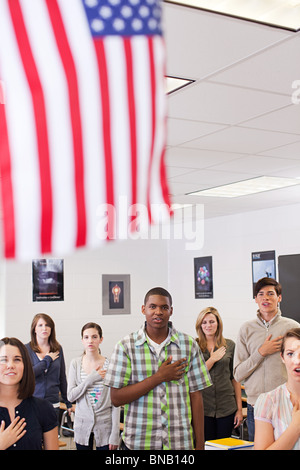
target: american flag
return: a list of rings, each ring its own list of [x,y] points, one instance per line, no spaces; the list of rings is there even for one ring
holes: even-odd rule
[[[0,108],[0,160],[4,247],[5,258],[30,259],[43,254],[66,254],[79,247],[96,247],[105,238],[115,238],[127,229],[128,219],[120,211],[141,205],[147,207],[148,221],[156,223],[161,214],[160,205],[169,206],[164,160],[166,117],[166,102],[164,85],[165,65],[165,47],[162,33],[161,0],[0,0],[0,80],[5,91]],[[107,207],[107,223],[99,226],[99,208]]]

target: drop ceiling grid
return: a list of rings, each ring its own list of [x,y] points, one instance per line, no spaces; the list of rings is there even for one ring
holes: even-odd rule
[[[186,193],[264,174],[289,174],[299,167],[300,149],[300,127],[297,123],[299,108],[291,103],[291,81],[300,79],[300,66],[294,56],[300,45],[300,35],[264,26],[173,5],[165,5],[167,57],[167,74],[196,79],[195,83],[168,97],[168,144],[166,160],[169,171],[169,183],[174,202],[198,202],[199,198],[186,196]],[[225,213],[240,211],[244,204],[245,210],[257,210],[257,200],[269,207],[273,199],[277,206],[279,190],[270,192],[258,198],[251,196],[230,202],[213,199],[205,205],[212,208],[206,214],[213,217],[226,207]],[[285,197],[285,204],[294,202],[295,193],[288,188],[284,194],[291,194],[291,198]],[[180,21],[180,34],[177,28]]]

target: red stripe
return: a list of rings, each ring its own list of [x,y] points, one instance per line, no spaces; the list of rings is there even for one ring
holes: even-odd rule
[[[170,207],[171,204],[169,192],[169,188],[167,183],[167,179],[165,161],[165,152],[166,148],[164,146],[162,153],[160,163],[160,180],[162,191],[163,198],[165,203],[166,204]]]
[[[156,89],[155,70],[154,55],[152,38],[148,38],[149,57],[150,73],[151,95],[151,114],[152,126],[151,147],[149,160],[148,175],[147,200],[147,204],[149,219],[150,223],[152,223],[152,217],[150,203],[151,179],[151,174],[153,158],[154,145],[156,129],[156,104],[155,100],[156,96]]]
[[[129,124],[130,138],[131,160],[131,175],[132,179],[131,183],[132,189],[131,202],[134,206],[137,202],[137,150],[136,127],[136,118],[135,99],[134,88],[133,65],[132,55],[131,40],[128,38],[124,38],[124,46],[126,62],[127,83],[128,101]],[[134,228],[133,224],[131,228]]]
[[[65,72],[68,86],[70,112],[72,129],[75,173],[75,187],[77,207],[77,232],[76,247],[83,246],[86,244],[86,235],[87,231],[86,220],[85,194],[84,181],[84,163],[82,131],[78,84],[76,68],[59,8],[57,4],[57,0],[46,0],[47,5],[57,45]]]
[[[108,205],[112,207],[108,209],[108,223],[107,238],[112,240],[115,236],[115,225],[114,218],[109,216],[115,211],[110,211],[114,206],[114,184],[113,163],[111,139],[111,123],[110,110],[109,87],[108,75],[104,44],[103,39],[94,39],[94,43],[99,73],[100,81],[101,104],[102,110],[102,129],[104,148],[106,175],[106,200]]]
[[[35,120],[40,173],[41,213],[41,252],[46,253],[51,252],[52,240],[52,230],[53,216],[52,197],[51,174],[49,152],[49,147],[45,105],[43,91],[34,59],[19,2],[19,0],[8,0],[11,17],[18,46],[24,69],[30,89],[32,97]]]
[[[4,104],[0,104],[0,159],[1,189],[2,201],[3,219],[4,241],[5,246],[4,251],[6,258],[15,258],[15,221],[14,212],[13,189],[11,175],[11,161],[7,125]]]
[[[169,187],[167,182],[167,178],[165,161],[165,157],[167,141],[167,117],[165,117],[164,124],[164,142],[162,151],[161,155],[160,166],[160,181],[162,192],[163,199],[166,205],[168,205],[170,214],[173,215],[173,211],[171,209],[171,203],[169,191]],[[163,90],[164,88],[164,81],[167,74],[166,69],[166,63],[164,60],[164,71],[162,77],[161,77],[163,82],[162,85]],[[165,50],[165,43],[163,40],[163,46]],[[166,100],[166,95],[164,95],[164,99]]]

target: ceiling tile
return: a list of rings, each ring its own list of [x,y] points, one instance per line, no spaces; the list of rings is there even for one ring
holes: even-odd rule
[[[174,118],[215,123],[233,125],[275,110],[291,103],[290,99],[285,96],[250,90],[242,88],[205,82],[200,82],[189,86],[184,92],[170,95],[168,103],[169,107],[168,113],[169,117]]]
[[[293,159],[300,159],[300,140],[290,144],[278,146],[273,146],[270,150],[262,152],[261,151],[261,155],[278,157],[285,158],[285,157]]]
[[[216,124],[206,123],[195,121],[191,121],[180,119],[176,119],[168,118],[168,145],[176,145],[183,144],[198,137],[212,133],[216,131],[224,128],[224,126]]]
[[[243,155],[239,155],[235,153],[230,153],[207,150],[179,147],[173,147],[167,149],[166,154],[166,162],[169,167],[181,167],[197,169],[208,168],[215,165],[232,161],[243,157]]]
[[[220,171],[230,171],[233,173],[246,172],[253,175],[259,176],[264,175],[268,175],[273,174],[274,171],[281,171],[294,168],[300,165],[296,160],[281,158],[276,158],[259,156],[251,155],[237,160],[214,166],[213,169]]]
[[[225,83],[237,86],[241,86],[253,88],[270,92],[282,93],[291,96],[292,92],[292,84],[294,80],[300,79],[300,61],[294,59],[299,56],[300,44],[300,37],[294,34],[291,38],[254,56],[249,58],[234,66],[214,76],[214,81]]]
[[[223,16],[176,5],[173,5],[163,2],[165,22],[165,34],[167,50],[167,74],[173,76],[181,76],[192,79],[205,77],[230,65],[248,56],[290,36],[289,32]]]
[[[247,127],[268,130],[300,135],[300,106],[295,104],[291,104],[286,107],[272,112],[255,119],[249,120],[240,125]]]
[[[238,181],[245,180],[254,176],[247,172],[235,173],[223,171],[211,170],[203,170],[198,170],[171,178],[170,179],[171,182],[189,183],[194,184],[198,184],[205,187],[205,188],[223,184],[226,184]]]
[[[288,144],[297,141],[297,136],[295,135],[276,132],[258,130],[239,127],[231,127],[227,129],[220,131],[212,135],[206,136],[186,144],[185,145],[189,147],[232,152],[253,154],[265,152],[268,150],[277,146]]]

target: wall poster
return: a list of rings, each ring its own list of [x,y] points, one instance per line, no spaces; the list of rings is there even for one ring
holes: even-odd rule
[[[265,277],[276,279],[276,264],[275,251],[252,252],[252,270],[253,298],[254,296],[254,288],[257,281],[262,278]]]
[[[33,302],[46,301],[64,301],[64,259],[36,259],[32,261],[32,273],[33,295]]]
[[[130,275],[110,275],[102,275],[102,311],[103,315],[130,314]]]
[[[195,294],[195,298],[198,299],[213,298],[213,277],[212,260],[212,256],[208,256],[204,257],[194,258],[194,276]]]

